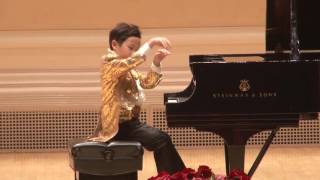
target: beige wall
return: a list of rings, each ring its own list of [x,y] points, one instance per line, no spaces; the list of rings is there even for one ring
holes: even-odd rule
[[[98,68],[100,64],[100,58],[107,47],[107,31],[99,30],[62,30],[60,31],[0,31],[0,69],[80,69],[89,69]],[[264,28],[260,27],[231,27],[227,28],[189,28],[183,29],[179,28],[175,29],[143,29],[144,36],[142,41],[156,35],[167,36],[173,44],[172,53],[163,63],[163,67],[177,67],[188,68],[188,58],[190,54],[236,53],[252,53],[264,51]],[[149,66],[150,61],[148,61],[141,66]],[[147,58],[151,60],[152,52]]]
[[[198,1],[176,0],[164,0],[160,1],[146,0],[56,0],[0,0],[0,69],[46,69],[97,68],[99,64],[99,59],[107,47],[107,31],[119,21],[126,21],[135,23],[141,26],[144,40],[153,36],[167,36],[173,43],[173,54],[164,66],[173,67],[188,67],[188,58],[189,54],[206,53],[219,53],[256,52],[257,43],[263,45],[263,36],[248,38],[264,32],[265,14],[265,0],[202,0]],[[263,49],[264,45],[257,48]],[[246,49],[240,43],[245,44]],[[260,30],[256,31],[257,26]],[[239,46],[232,45],[234,43]]]
[[[138,24],[143,30],[143,41],[153,36],[167,36],[172,42],[173,46],[172,53],[163,64],[164,75],[165,79],[155,90],[146,92],[147,98],[146,104],[163,104],[163,92],[183,90],[190,81],[191,77],[188,61],[189,54],[242,53],[251,53],[264,51],[265,0],[201,0],[197,1],[177,0],[164,0],[158,1],[146,0],[27,0],[0,0],[0,111],[24,110],[81,109],[99,108],[99,75],[98,71],[101,56],[107,47],[107,33],[110,28],[120,21],[126,21]],[[148,68],[150,60],[141,67]]]
[[[196,1],[192,0],[163,0],[159,1],[151,0],[0,0],[0,30],[36,30],[59,29],[104,29],[109,28],[119,21],[126,21],[138,24],[144,28],[170,28],[193,27],[210,27],[233,26],[262,26],[264,22],[265,10],[265,0],[200,0]]]

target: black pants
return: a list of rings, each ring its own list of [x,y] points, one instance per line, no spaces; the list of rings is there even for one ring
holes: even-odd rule
[[[158,172],[165,171],[172,174],[185,168],[185,166],[180,156],[174,146],[169,135],[166,133],[156,128],[149,126],[144,123],[141,123],[138,119],[134,119],[120,124],[119,130],[118,134],[111,140],[128,140],[137,141],[141,143],[143,147],[150,151],[154,151],[154,156]]]

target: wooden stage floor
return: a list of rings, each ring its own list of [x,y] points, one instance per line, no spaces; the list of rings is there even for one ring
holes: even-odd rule
[[[308,145],[284,146],[272,145],[265,156],[252,179],[255,180],[298,180],[302,179],[315,180],[320,179],[318,176],[320,164],[320,145]],[[68,156],[67,152],[48,152],[44,153],[0,153],[0,180],[74,180],[73,172],[68,163]],[[225,170],[224,159],[224,152],[222,147],[212,147],[208,148],[180,149],[179,151],[187,166],[195,169],[200,165],[209,165],[216,174],[224,174]],[[144,170],[139,172],[139,180],[146,180],[151,176],[156,175],[155,164],[153,159],[153,155],[151,152],[145,151],[144,158]],[[246,152],[246,172],[248,170],[261,147],[247,147]]]

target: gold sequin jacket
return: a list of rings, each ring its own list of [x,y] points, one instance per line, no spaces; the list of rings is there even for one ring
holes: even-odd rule
[[[156,87],[160,81],[162,75],[154,71],[150,70],[145,76],[134,69],[146,60],[137,53],[130,57],[125,59],[120,59],[114,51],[108,50],[107,55],[103,56],[103,60],[101,68],[101,87],[102,105],[100,119],[94,133],[89,139],[95,141],[99,141],[103,142],[107,141],[117,134],[119,126],[120,120],[130,120],[132,116],[138,116],[140,109],[140,103],[137,101],[141,100],[139,86],[145,89],[150,89]]]

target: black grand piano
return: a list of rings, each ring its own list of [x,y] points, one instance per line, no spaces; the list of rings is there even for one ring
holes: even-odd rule
[[[320,15],[318,8],[320,8],[320,1],[312,0],[305,1],[299,0],[267,0],[266,53],[252,54],[227,54],[205,55],[191,55],[189,61],[193,77],[188,87],[183,91],[176,93],[165,93],[164,98],[168,127],[194,127],[198,130],[216,133],[224,139],[225,145],[226,170],[227,174],[234,169],[244,170],[244,162],[245,146],[248,139],[255,134],[269,129],[271,132],[247,175],[252,176],[280,127],[297,127],[301,119],[309,120],[316,119],[320,110],[320,26],[318,22]],[[244,60],[240,62],[226,62],[226,58],[238,58]],[[253,58],[257,57],[260,61],[245,62],[248,57]]]

